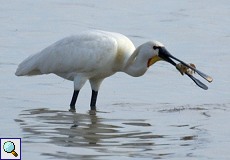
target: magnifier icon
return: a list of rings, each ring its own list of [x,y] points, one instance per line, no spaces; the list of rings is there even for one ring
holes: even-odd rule
[[[15,150],[15,146],[13,142],[9,141],[8,141],[3,144],[3,148],[5,152],[13,154],[16,158],[18,155]]]

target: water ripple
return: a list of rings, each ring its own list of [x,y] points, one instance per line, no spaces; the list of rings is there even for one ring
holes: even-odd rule
[[[122,119],[103,118],[97,115],[75,113],[65,112],[67,111],[52,110],[45,108],[39,108],[41,109],[24,110],[15,121],[20,124],[23,131],[23,144],[41,146],[39,152],[43,156],[48,156],[57,159],[114,159],[115,157],[146,158],[151,157],[157,159],[170,157],[176,155],[175,147],[181,147],[181,152],[189,146],[193,151],[195,141],[199,141],[199,137],[197,133],[202,131],[201,126],[192,126],[188,124],[178,124],[168,125],[167,128],[171,128],[172,131],[167,132],[170,134],[159,134],[159,132],[155,132],[156,128],[156,124],[149,123],[147,119]],[[182,134],[179,132],[176,134],[171,134],[175,128],[179,130],[180,128],[192,132],[190,133]],[[46,150],[44,146],[48,146],[53,149]],[[189,152],[184,156],[188,155],[193,154]],[[166,114],[164,112],[160,114]]]

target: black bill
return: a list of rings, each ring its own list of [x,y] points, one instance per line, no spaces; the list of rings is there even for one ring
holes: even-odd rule
[[[180,60],[177,58],[173,56],[167,51],[165,47],[160,47],[159,50],[159,57],[175,66],[176,68],[176,63],[171,59],[173,59],[179,62],[183,65],[189,68],[200,75],[203,78],[209,82],[212,82],[213,81],[212,77],[209,76],[205,74],[193,67],[187,64],[181,60]],[[188,76],[200,87],[203,89],[207,90],[208,88],[207,86],[197,79],[191,75],[186,73],[184,73]]]

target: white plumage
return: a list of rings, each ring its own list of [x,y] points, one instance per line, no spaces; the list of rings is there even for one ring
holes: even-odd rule
[[[96,103],[97,95],[100,85],[104,78],[112,75],[117,72],[124,72],[132,76],[141,76],[147,71],[148,67],[160,59],[158,55],[159,48],[164,46],[158,42],[148,42],[140,46],[136,49],[132,42],[127,37],[122,34],[102,31],[96,31],[90,31],[84,32],[78,35],[68,37],[60,40],[34,55],[31,56],[24,60],[19,66],[15,74],[18,76],[29,76],[53,73],[68,80],[74,81],[74,94],[70,105],[72,110],[75,110],[75,104],[80,90],[87,80],[89,80],[92,88],[91,109],[96,111]]]

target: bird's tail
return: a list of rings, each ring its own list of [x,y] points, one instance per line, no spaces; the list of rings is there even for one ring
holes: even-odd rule
[[[32,55],[34,56],[31,56],[26,59],[21,63],[19,65],[15,73],[16,76],[27,76],[40,75],[41,73],[37,66],[37,59],[38,59],[37,55]]]

